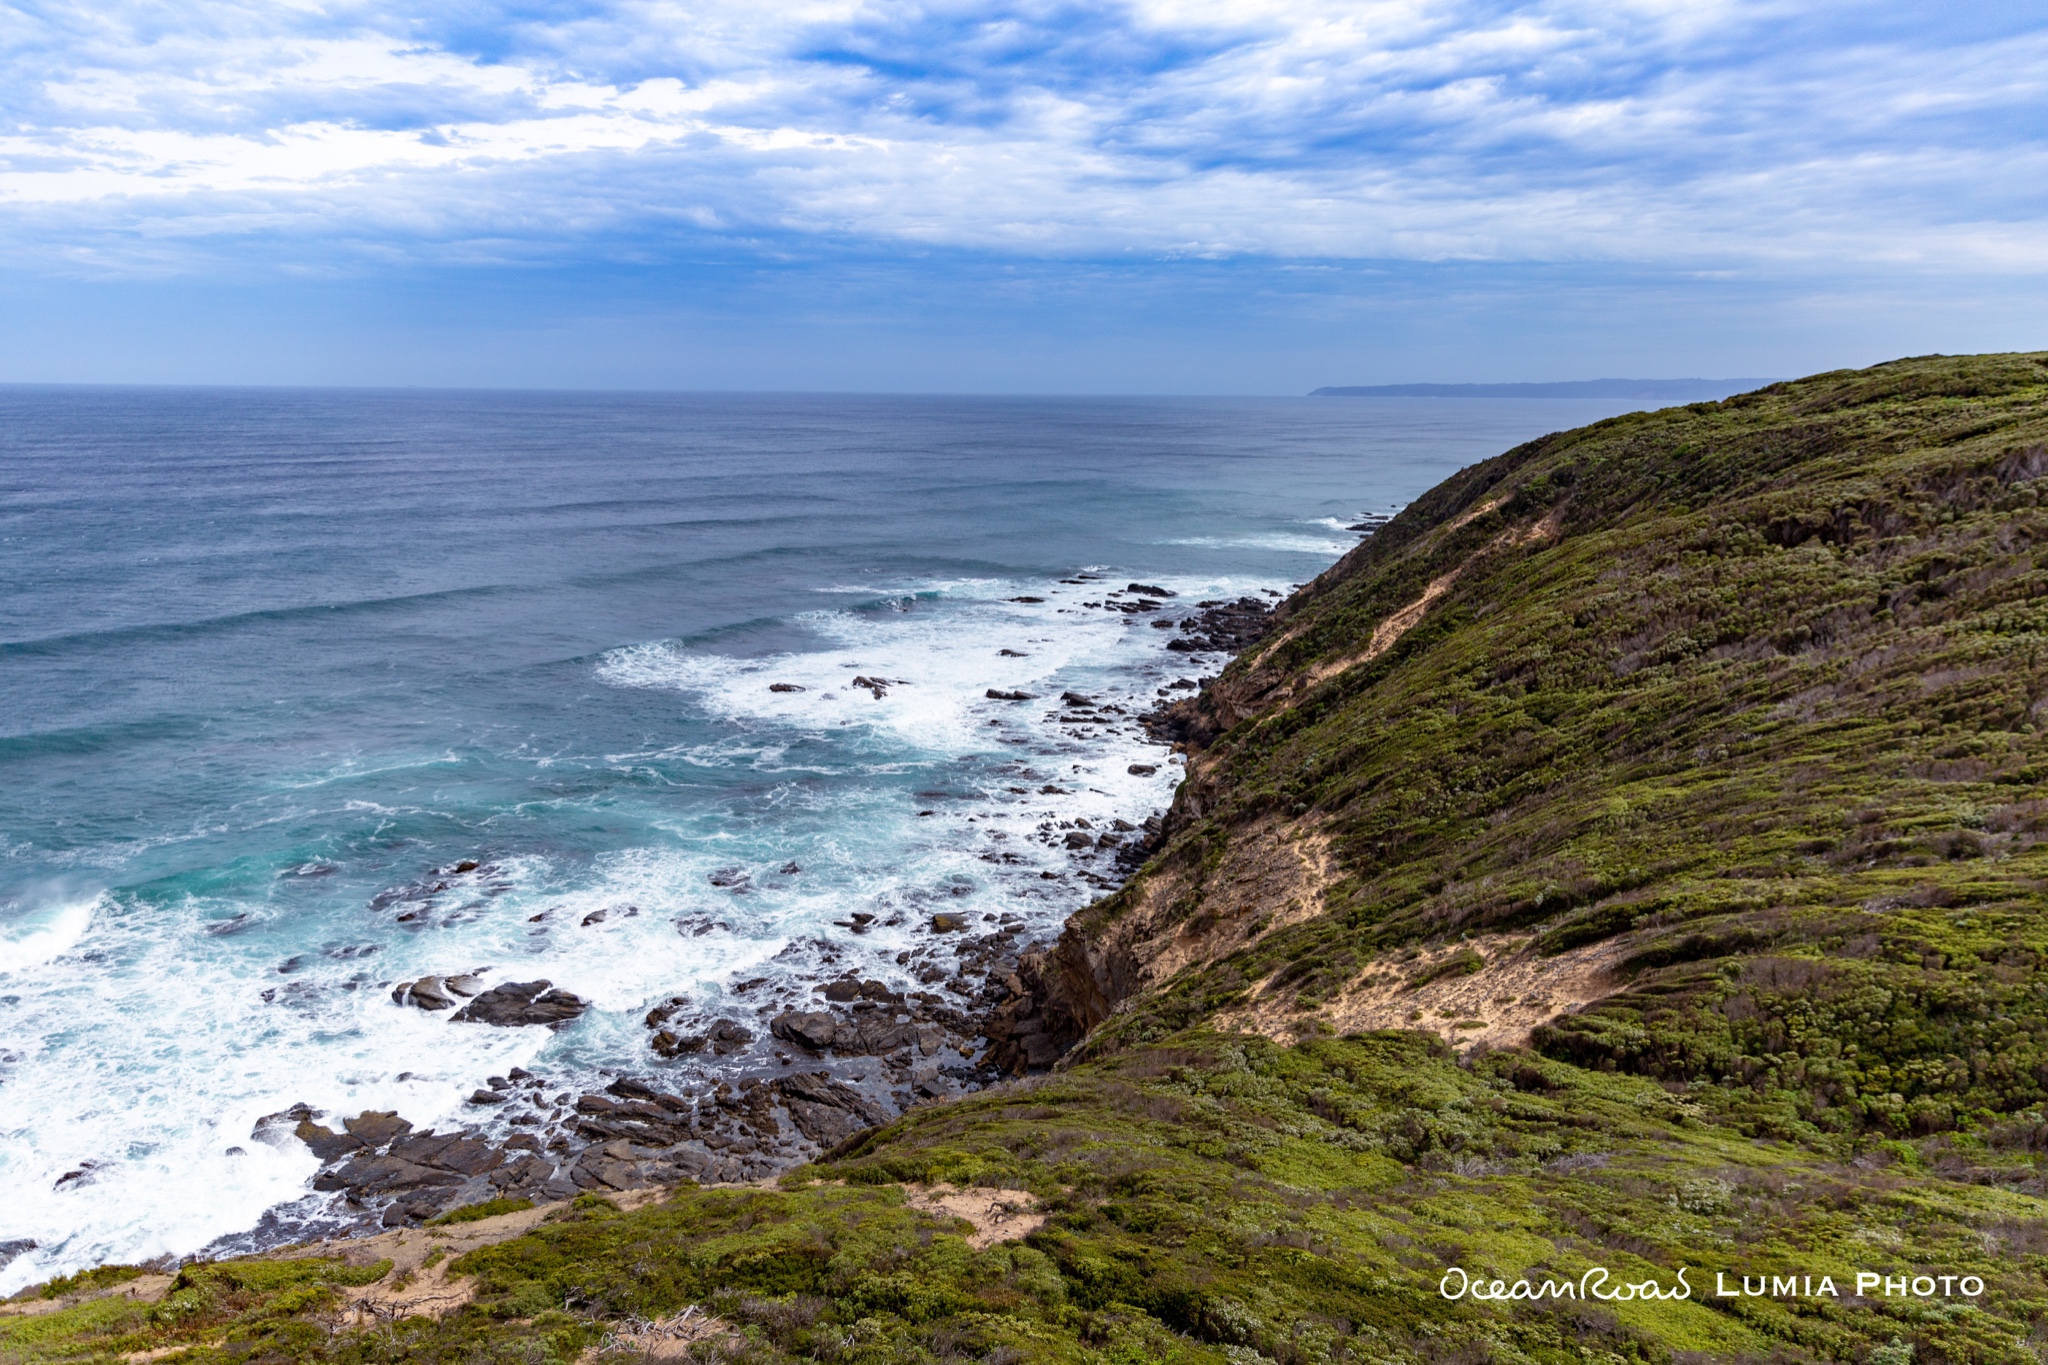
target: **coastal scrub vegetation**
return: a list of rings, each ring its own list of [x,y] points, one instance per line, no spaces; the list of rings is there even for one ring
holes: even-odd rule
[[[1530,1044],[1545,1057],[1679,1084],[1750,1133],[1815,1142],[1828,1135],[1917,1137],[1993,1126],[2048,1103],[2048,799],[2048,356],[1921,359],[1778,385],[1726,401],[1625,416],[1533,442],[1459,474],[1406,512],[1291,602],[1271,644],[1241,659],[1185,711],[1202,749],[1168,849],[1132,885],[1083,914],[1069,940],[1115,944],[1117,920],[1168,885],[1174,894],[1129,950],[1141,958],[1208,911],[1241,831],[1275,815],[1328,841],[1336,866],[1317,913],[1213,952],[1094,1034],[1095,1052],[1159,1036],[1232,1005],[1309,1023],[1401,948],[1463,940],[1514,941],[1549,959],[1602,944],[1611,987],[1596,1004],[1535,1028]],[[1376,655],[1359,645],[1434,588],[1427,613]]]
[[[1550,435],[1460,474],[1405,511],[1284,607],[1271,634],[1172,716],[1191,768],[1154,856],[1125,889],[1086,910],[1030,976],[1045,1016],[1087,1036],[1059,1069],[905,1114],[766,1186],[684,1188],[641,1208],[587,1196],[445,1263],[469,1301],[438,1315],[365,1308],[390,1266],[298,1251],[184,1268],[145,1294],[127,1270],[91,1272],[0,1311],[0,1362],[173,1361],[199,1365],[559,1365],[649,1361],[1560,1365],[1569,1362],[2011,1363],[2048,1360],[2048,792],[2048,356],[1914,359]],[[1476,1301],[1439,1292],[1453,1266],[1472,1279],[1687,1288],[1688,1297]],[[994,1242],[912,1196],[933,1184],[1031,1200],[1043,1222]],[[1980,1283],[1977,1293],[1856,1293],[1866,1273]],[[1766,1276],[1837,1291],[1724,1294]],[[1585,1004],[1551,1011],[1567,974]]]

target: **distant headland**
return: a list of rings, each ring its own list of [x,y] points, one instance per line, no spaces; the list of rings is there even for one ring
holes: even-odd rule
[[[1542,383],[1445,384],[1423,383],[1364,386],[1327,386],[1314,389],[1309,396],[1383,398],[1523,398],[1662,399],[1677,402],[1716,400],[1777,382],[1766,378],[1684,379],[1606,379]]]

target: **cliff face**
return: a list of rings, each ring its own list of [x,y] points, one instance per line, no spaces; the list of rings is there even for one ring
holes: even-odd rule
[[[1458,1043],[1532,1044],[1551,1057],[1687,1081],[1773,1078],[1759,1102],[1778,1124],[1941,1129],[1968,1113],[2048,1102],[2048,1016],[2030,1002],[2048,983],[2048,922],[2043,920],[2048,610],[2048,356],[1914,360],[1787,383],[1725,401],[1622,417],[1526,444],[1439,486],[1282,606],[1270,635],[1170,718],[1190,756],[1162,850],[1126,889],[1077,916],[1040,974],[1047,1025],[1099,1054],[1203,1020],[1284,1039],[1321,1029],[1424,1027]],[[1957,991],[1981,1002],[1988,1018],[1948,1007]]]

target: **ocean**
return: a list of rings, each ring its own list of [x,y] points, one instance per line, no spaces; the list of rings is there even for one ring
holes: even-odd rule
[[[1626,400],[1089,399],[7,388],[0,390],[0,1182],[0,1294],[83,1266],[242,1247],[257,1226],[316,1228],[333,1196],[310,1189],[319,1162],[266,1117],[300,1104],[332,1115],[393,1109],[420,1128],[490,1125],[466,1097],[512,1066],[569,1078],[646,1072],[649,1006],[686,995],[697,1018],[755,1018],[747,993],[847,971],[905,983],[908,951],[935,911],[1045,934],[1116,880],[1105,853],[1065,846],[1057,821],[1103,830],[1164,811],[1180,768],[1135,717],[1224,660],[1167,648],[1194,603],[1286,594],[1355,545],[1360,517],[1391,512],[1459,468],[1531,437],[1637,407]],[[562,1029],[481,1027],[394,1002],[393,985],[429,973],[554,982],[592,1005]],[[1085,724],[1058,706],[1067,691],[1099,704]]]

